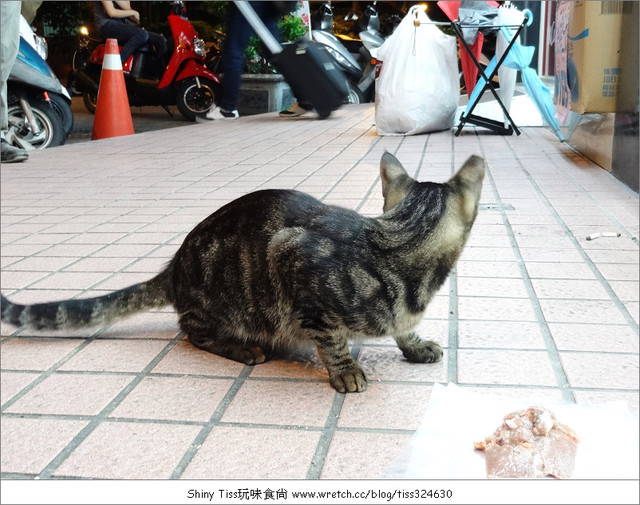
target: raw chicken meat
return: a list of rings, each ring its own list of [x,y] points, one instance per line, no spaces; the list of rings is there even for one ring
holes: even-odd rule
[[[542,407],[531,407],[525,410],[516,411],[505,416],[504,422],[493,435],[480,442],[475,442],[475,448],[485,452],[487,473],[488,478],[533,478],[551,476],[558,478],[570,478],[574,467],[578,439],[574,431],[567,426],[558,422],[552,412]]]

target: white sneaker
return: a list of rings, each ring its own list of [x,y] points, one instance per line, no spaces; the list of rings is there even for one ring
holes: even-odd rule
[[[239,118],[239,114],[237,110],[230,111],[226,111],[216,106],[208,111],[204,118],[208,120],[231,119],[235,119]]]

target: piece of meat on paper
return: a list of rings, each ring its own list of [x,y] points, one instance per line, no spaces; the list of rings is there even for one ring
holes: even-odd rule
[[[578,439],[574,431],[566,425],[558,422],[552,412],[542,407],[530,407],[525,410],[516,411],[505,416],[503,424],[497,429],[493,435],[480,442],[475,442],[475,448],[485,451],[487,478],[534,478],[550,476],[558,478],[570,478],[574,468]]]

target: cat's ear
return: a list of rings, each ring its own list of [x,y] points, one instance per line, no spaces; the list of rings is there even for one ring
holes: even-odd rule
[[[485,175],[486,168],[484,159],[478,156],[471,155],[448,183],[460,197],[460,210],[462,215],[467,222],[473,222],[477,213],[477,209],[480,198],[483,180]]]
[[[380,165],[380,175],[382,183],[382,190],[384,201],[384,205],[383,209],[384,213],[393,207],[406,196],[409,187],[412,180],[400,162],[389,152],[385,152],[382,157]]]

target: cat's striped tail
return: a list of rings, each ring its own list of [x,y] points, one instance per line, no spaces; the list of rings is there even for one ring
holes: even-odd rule
[[[165,306],[171,303],[169,274],[166,270],[150,280],[101,296],[83,299],[71,299],[63,301],[23,305],[11,302],[5,296],[1,294],[1,321],[19,327],[29,327],[35,329],[57,330],[105,325],[151,308]]]

